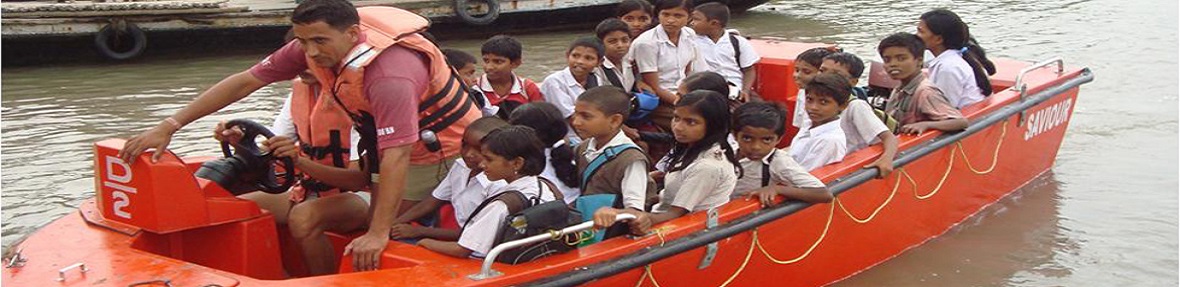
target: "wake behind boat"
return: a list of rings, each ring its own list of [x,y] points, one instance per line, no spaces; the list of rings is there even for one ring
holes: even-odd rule
[[[95,198],[28,237],[5,263],[3,280],[14,286],[117,286],[164,284],[175,286],[497,286],[520,285],[563,286],[582,284],[598,286],[741,286],[772,285],[815,286],[835,282],[890,259],[937,236],[1050,169],[1069,123],[1080,85],[1093,80],[1090,70],[1065,66],[1059,59],[1035,63],[999,59],[991,82],[997,92],[981,102],[962,110],[972,123],[965,131],[949,134],[932,131],[916,136],[902,136],[895,174],[878,181],[875,169],[862,169],[882,152],[878,145],[851,154],[842,162],[812,171],[838,197],[830,204],[783,203],[764,209],[756,201],[734,200],[712,212],[696,212],[654,227],[655,232],[639,238],[619,237],[527,263],[513,265],[454,258],[401,242],[390,241],[381,258],[380,271],[352,272],[351,257],[341,258],[340,274],[288,279],[283,270],[283,258],[299,258],[297,251],[280,248],[283,239],[271,216],[251,202],[239,199],[211,181],[192,175],[201,164],[215,159],[210,157],[181,158],[171,153],[155,164],[145,154],[128,164],[115,157],[124,141],[112,139],[95,143]],[[826,45],[762,39],[752,41],[763,59],[756,66],[761,76],[756,90],[764,97],[794,107],[798,89],[790,79],[795,55],[808,48]],[[358,233],[329,235],[337,253]],[[572,232],[589,227],[582,223],[563,232]]]

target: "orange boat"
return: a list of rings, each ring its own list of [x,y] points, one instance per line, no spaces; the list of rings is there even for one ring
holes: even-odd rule
[[[297,274],[300,265],[296,250],[286,250],[271,214],[192,173],[213,157],[181,158],[171,153],[158,163],[149,163],[147,154],[128,164],[115,157],[124,140],[112,139],[95,143],[95,198],[84,202],[77,212],[64,216],[29,236],[5,262],[2,280],[9,286],[494,286],[523,285],[564,286],[581,284],[599,286],[815,286],[836,282],[892,258],[939,235],[1047,171],[1052,165],[1067,128],[1080,85],[1094,80],[1089,69],[1064,67],[1060,58],[1039,63],[997,60],[998,73],[991,78],[997,93],[963,111],[972,121],[967,130],[949,135],[933,131],[917,136],[902,136],[896,171],[886,179],[875,179],[876,169],[862,169],[882,151],[878,145],[851,154],[842,162],[813,171],[838,196],[832,203],[811,205],[793,201],[762,209],[756,201],[735,200],[711,212],[696,212],[657,226],[655,233],[641,237],[619,237],[527,263],[513,265],[454,258],[392,240],[383,254],[380,271],[352,272],[351,258],[342,258],[339,275],[290,278],[284,270]],[[763,58],[758,65],[760,94],[794,108],[793,57],[805,49],[822,45],[762,39],[753,41]],[[338,252],[359,233],[329,235]],[[584,223],[564,229],[564,233],[589,227]],[[511,241],[492,251],[511,248]]]

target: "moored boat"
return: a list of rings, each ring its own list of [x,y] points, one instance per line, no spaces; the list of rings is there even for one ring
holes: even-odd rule
[[[680,286],[751,286],[757,284],[812,286],[834,282],[881,263],[940,234],[1050,169],[1065,133],[1081,84],[1093,79],[1088,69],[1064,67],[1059,60],[1039,63],[999,60],[992,82],[998,92],[963,111],[973,123],[966,131],[953,134],[930,132],[917,136],[902,136],[897,172],[884,179],[875,180],[876,170],[861,168],[881,152],[876,146],[851,154],[842,162],[813,171],[838,195],[831,204],[807,205],[796,201],[763,209],[756,201],[735,200],[712,212],[696,212],[658,226],[654,234],[638,238],[616,238],[528,263],[511,265],[452,258],[399,242],[389,242],[379,271],[351,272],[350,258],[342,258],[341,274],[288,279],[283,270],[284,258],[298,258],[283,251],[273,219],[250,202],[237,199],[212,182],[192,176],[199,164],[214,158],[181,158],[171,155],[152,165],[142,156],[130,165],[114,158],[123,141],[115,139],[95,143],[96,198],[85,202],[77,211],[51,223],[17,246],[19,259],[7,261],[2,280],[15,286],[132,285],[138,283],[168,282],[175,286],[258,286],[328,286],[411,285],[480,286],[589,284],[598,286],[641,285]],[[791,104],[797,90],[790,79],[794,56],[804,49],[820,45],[756,39],[755,45],[764,59],[758,64],[761,96]],[[339,252],[355,234],[333,234],[333,245]]]

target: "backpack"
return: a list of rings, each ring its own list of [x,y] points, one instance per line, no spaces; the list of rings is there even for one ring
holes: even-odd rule
[[[542,191],[541,184],[547,185],[555,196],[555,200],[547,202],[540,203],[540,195],[530,198],[519,191],[507,191],[486,200],[479,205],[465,223],[464,228],[489,204],[496,201],[502,201],[508,208],[508,215],[495,235],[494,246],[507,242],[547,233],[580,223],[582,216],[578,211],[572,210],[566,205],[560,192],[552,182],[539,177],[538,188]],[[564,253],[574,249],[580,241],[579,234],[568,234],[563,236],[502,252],[494,260],[501,263],[516,264],[532,261],[549,255]]]
[[[613,194],[596,194],[582,196],[574,200],[576,208],[581,214],[583,222],[593,220],[593,213],[599,209],[608,206],[619,209],[624,208],[621,195]],[[586,190],[586,185],[596,172],[604,165],[615,158],[620,154],[629,149],[639,149],[639,147],[633,144],[623,144],[607,148],[593,160],[587,164],[586,170],[582,174],[582,183],[581,190]],[[617,223],[604,230],[595,231],[593,239],[589,239],[580,246],[587,245],[611,238],[629,233],[629,227],[627,224]]]

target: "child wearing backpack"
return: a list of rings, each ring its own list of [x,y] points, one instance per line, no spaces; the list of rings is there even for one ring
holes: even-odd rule
[[[455,222],[439,223],[440,227],[453,223],[461,228],[474,211],[485,199],[484,190],[497,189],[505,185],[504,181],[490,181],[483,171],[480,144],[483,138],[492,131],[508,125],[504,120],[493,116],[486,116],[471,123],[464,133],[460,155],[448,172],[446,178],[432,191],[432,196],[415,205],[396,219],[390,233],[391,239],[431,238],[445,240],[457,240],[460,234],[458,229],[450,229],[414,225],[408,223],[436,211],[444,204],[449,203],[454,208],[451,216],[440,214],[440,218],[453,218]]]
[[[563,195],[566,203],[573,202],[580,194],[578,174],[574,162],[575,154],[571,144],[565,139],[570,133],[567,121],[553,104],[545,102],[535,102],[519,106],[509,117],[509,124],[525,126],[533,129],[543,145],[546,165],[540,176],[553,182]]]
[[[615,208],[628,208],[641,211],[646,210],[653,204],[656,198],[654,183],[647,176],[648,159],[644,151],[622,132],[622,125],[629,112],[630,103],[627,94],[620,88],[605,86],[591,89],[579,96],[576,106],[572,125],[576,131],[586,139],[575,151],[575,157],[582,185],[582,196],[589,196],[599,194],[610,194],[622,197]],[[586,211],[579,205],[580,210]]]
[[[701,56],[692,41],[695,34],[692,29],[687,27],[693,8],[693,0],[659,0],[655,5],[659,21],[658,25],[635,38],[632,44],[630,54],[635,61],[638,72],[638,81],[647,85],[660,100],[660,106],[649,116],[655,124],[666,130],[670,128],[673,106],[681,96],[675,93],[677,85],[682,79],[693,72],[708,71],[710,67]]]
[[[482,168],[490,181],[504,180],[507,184],[500,188],[486,190],[489,200],[484,202],[465,224],[457,241],[445,241],[426,238],[417,243],[424,248],[451,256],[463,258],[471,257],[482,258],[497,244],[496,238],[507,217],[521,211],[509,206],[509,199],[500,195],[512,195],[507,193],[518,193],[524,196],[527,201],[535,200],[541,203],[560,199],[559,192],[555,191],[538,176],[546,165],[542,146],[533,129],[521,126],[508,126],[491,131],[481,142]],[[521,208],[518,198],[515,208]]]
[[[730,14],[728,6],[719,2],[711,2],[696,6],[693,12],[691,25],[697,36],[693,39],[702,57],[712,67],[711,71],[721,74],[738,91],[737,98],[730,99],[740,102],[746,102],[757,76],[753,65],[761,58],[746,38],[736,34],[736,30],[726,30]]]
[[[820,180],[811,174],[792,158],[787,151],[775,148],[786,131],[785,122],[787,111],[778,103],[757,101],[743,104],[735,110],[733,133],[738,143],[738,158],[744,174],[737,181],[732,197],[747,196],[759,199],[766,206],[773,204],[773,199],[778,195],[782,195],[788,199],[798,200],[814,203],[830,202],[833,197]]]
[[[653,207],[651,213],[631,209],[603,208],[597,210],[594,215],[595,227],[606,228],[612,225],[616,216],[621,213],[630,213],[638,218],[629,222],[632,234],[645,234],[654,225],[680,217],[691,212],[702,211],[718,207],[728,202],[741,170],[737,162],[734,149],[727,141],[730,129],[730,113],[724,96],[716,92],[700,90],[688,93],[678,101],[674,110],[673,129],[676,145],[671,154],[671,160],[666,178],[666,186],[660,193],[660,202]]]

